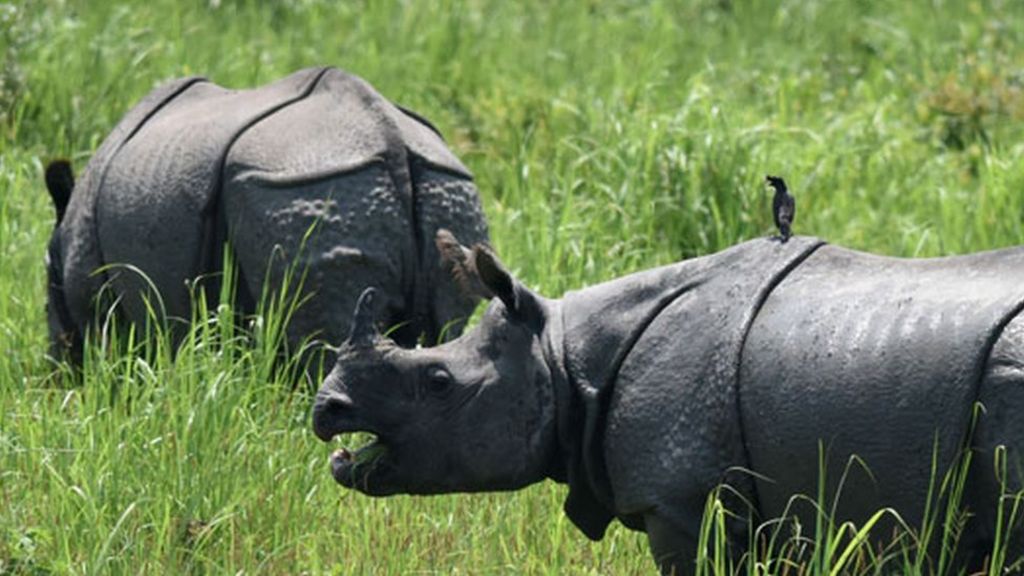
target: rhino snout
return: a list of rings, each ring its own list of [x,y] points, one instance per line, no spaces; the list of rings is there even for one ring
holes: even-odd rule
[[[312,421],[315,435],[324,442],[328,442],[338,433],[349,431],[351,427],[346,425],[346,413],[351,411],[353,403],[350,397],[345,393],[335,390],[322,390],[317,394],[313,409]]]

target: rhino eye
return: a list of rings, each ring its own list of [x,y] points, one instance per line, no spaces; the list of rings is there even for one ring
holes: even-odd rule
[[[429,392],[434,393],[443,393],[451,386],[453,379],[450,373],[442,367],[430,367],[427,372],[427,387]]]

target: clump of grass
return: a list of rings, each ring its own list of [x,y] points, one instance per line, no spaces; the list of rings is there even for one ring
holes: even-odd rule
[[[143,323],[120,322],[117,301],[105,287],[97,299],[112,305],[100,308],[94,329],[87,334],[81,371],[64,370],[63,386],[37,389],[27,412],[16,412],[2,429],[4,481],[19,483],[39,461],[43,464],[34,491],[53,503],[40,518],[31,498],[9,508],[4,520],[17,522],[4,527],[19,535],[14,548],[0,547],[0,568],[17,572],[31,569],[39,573],[130,571],[152,563],[198,568],[209,564],[202,556],[234,514],[240,487],[261,464],[246,455],[263,442],[259,438],[282,417],[293,424],[304,421],[309,387],[295,384],[307,376],[301,354],[285,354],[287,321],[302,302],[301,276],[290,266],[281,285],[266,291],[254,314],[245,315],[234,309],[237,275],[228,249],[217,302],[208,303],[206,292],[195,285],[191,318],[186,321],[166,317],[158,290],[139,269],[113,265],[105,272],[138,274],[150,289],[140,297],[148,316]],[[1,397],[9,408],[20,406],[5,392]],[[292,437],[302,429],[289,424],[287,434]],[[145,561],[139,554],[154,555]]]

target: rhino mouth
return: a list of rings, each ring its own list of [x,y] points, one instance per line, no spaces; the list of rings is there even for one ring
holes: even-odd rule
[[[333,478],[341,485],[371,495],[387,495],[395,493],[395,477],[398,469],[393,465],[395,444],[364,419],[356,409],[351,399],[345,392],[327,391],[319,393],[313,409],[313,427],[315,435],[324,442],[339,441],[329,459]]]
[[[389,457],[391,451],[387,441],[371,431],[365,430],[352,430],[356,437],[340,438],[351,435],[340,433],[333,438],[346,441],[340,446],[335,448],[329,459],[332,475],[336,482],[347,488],[356,490],[368,495],[379,496],[391,495],[397,492],[391,480],[395,470]],[[358,448],[350,447],[357,444]]]
[[[381,473],[387,468],[386,461],[388,450],[387,444],[371,433],[371,439],[356,450],[346,446],[342,446],[334,450],[330,458],[332,474],[336,482],[350,488],[369,493],[376,492],[373,488],[378,486]]]

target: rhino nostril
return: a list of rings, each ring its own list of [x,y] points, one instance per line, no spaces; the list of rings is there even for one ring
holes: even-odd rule
[[[325,409],[331,410],[351,408],[352,404],[352,400],[348,395],[340,392],[329,392],[324,398],[323,402]]]
[[[313,408],[313,425],[314,433],[323,441],[330,441],[337,431],[337,423],[339,415],[352,408],[352,399],[346,394],[335,391],[325,393],[321,392],[318,396]]]

